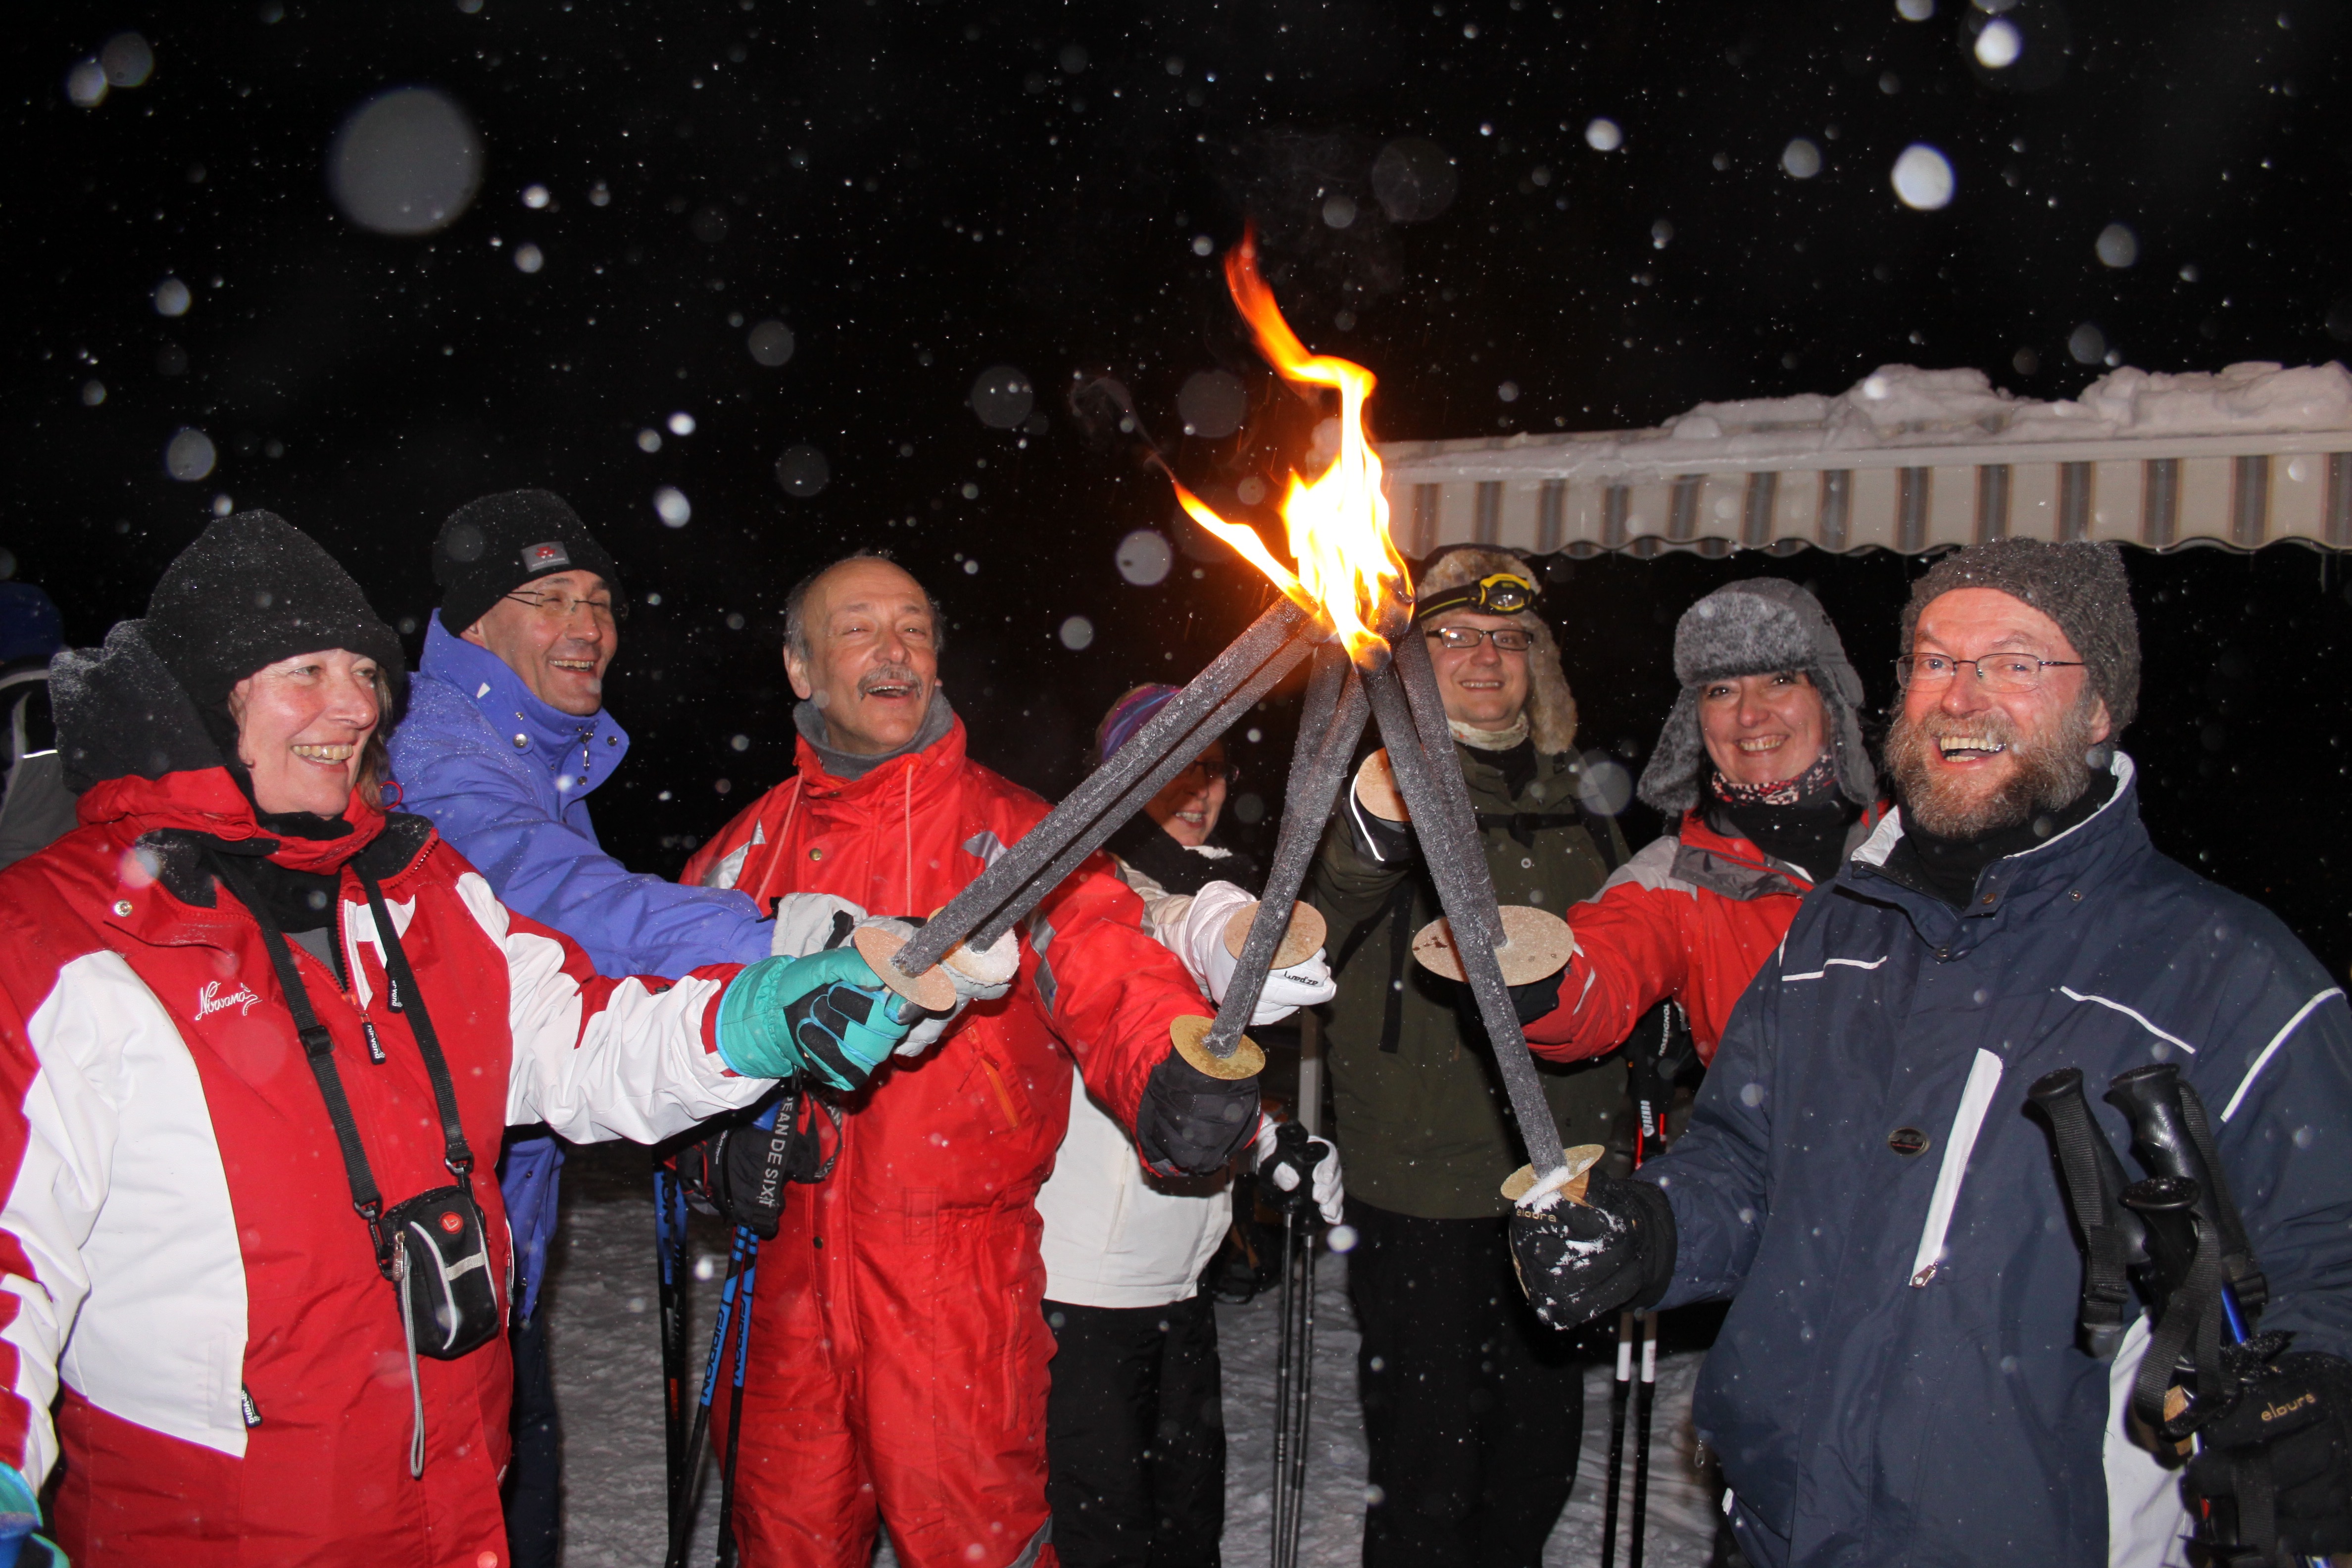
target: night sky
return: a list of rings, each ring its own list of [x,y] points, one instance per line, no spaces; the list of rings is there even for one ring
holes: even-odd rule
[[[376,6],[236,3],[20,7],[5,68],[16,129],[0,175],[9,284],[3,567],[49,588],[79,643],[140,608],[162,565],[223,505],[271,507],[321,538],[417,646],[438,519],[486,490],[543,484],[568,496],[621,560],[633,608],[608,695],[637,752],[595,805],[607,842],[630,864],[663,870],[791,764],[776,613],[793,580],[856,545],[891,547],[947,607],[946,678],[982,758],[1053,795],[1075,782],[1085,731],[1128,684],[1188,676],[1265,602],[1263,583],[1176,516],[1144,443],[1223,503],[1301,455],[1314,416],[1255,360],[1224,299],[1216,257],[1255,218],[1276,292],[1307,341],[1378,372],[1375,428],[1391,438],[1652,425],[1701,400],[1843,389],[1882,363],[1976,366],[2025,395],[2071,396],[2114,359],[2157,371],[2329,360],[2352,338],[2352,143],[2342,4],[1958,5],[1839,0],[1739,6],[1504,0],[1085,6],[730,0],[413,0]],[[2212,551],[2131,558],[2150,656],[2136,752],[2158,845],[2279,909],[2334,969],[2352,960],[2341,677],[2352,621],[2340,567],[2296,546],[2250,558]],[[1670,700],[1673,618],[1716,583],[1769,570],[1817,586],[1882,702],[1895,616],[1917,562],[1799,555],[1557,562],[1550,593],[1591,745],[1639,763]],[[340,209],[326,174],[339,127],[378,93],[435,88],[475,127],[479,189],[437,233],[371,233]],[[1177,389],[1215,368],[1249,387],[1245,431],[1217,440],[1185,434]],[[1958,189],[1940,212],[1904,206],[1888,172],[1914,142],[1948,157]],[[1131,584],[1113,562],[1121,537],[1150,526],[1179,546],[1164,583]],[[1288,713],[1277,701],[1235,752],[1260,790],[1279,779]],[[89,108],[71,100],[70,73],[127,31],[147,41],[107,52],[120,83]],[[1034,409],[1005,429],[1003,403],[973,388],[1001,366],[1034,390]],[[790,494],[777,459],[795,447],[823,454],[823,489]],[[184,428],[205,433],[210,471],[174,479],[165,454]],[[1997,20],[2023,51],[2000,71],[1976,58]],[[1132,396],[1134,433],[1102,419],[1106,375]],[[789,326],[790,359],[761,363],[753,331]]]

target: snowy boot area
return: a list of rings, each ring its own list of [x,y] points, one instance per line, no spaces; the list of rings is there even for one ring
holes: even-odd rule
[[[663,1560],[665,1484],[650,1182],[645,1152],[628,1144],[573,1149],[564,1173],[563,1206],[544,1299],[563,1439],[564,1559],[568,1568],[646,1568]],[[1360,1560],[1366,1457],[1355,1387],[1357,1339],[1347,1295],[1345,1258],[1327,1255],[1318,1259],[1310,1448],[1300,1563],[1317,1568],[1350,1568]],[[1257,1568],[1268,1561],[1277,1295],[1270,1289],[1249,1303],[1217,1310],[1228,1438],[1225,1568]],[[1656,1568],[1705,1568],[1713,1547],[1715,1503],[1694,1462],[1689,1396],[1701,1356],[1691,1352],[1661,1358],[1653,1434],[1645,1563]],[[1573,1496],[1544,1556],[1545,1568],[1580,1568],[1598,1564],[1609,1436],[1610,1368],[1596,1365],[1587,1372],[1584,1440]],[[695,1281],[689,1331],[690,1376],[698,1384],[726,1260],[726,1235],[717,1222],[696,1216],[693,1255],[709,1278]],[[716,1545],[717,1482],[709,1478],[688,1563],[710,1563]],[[895,1563],[885,1543],[877,1563]]]

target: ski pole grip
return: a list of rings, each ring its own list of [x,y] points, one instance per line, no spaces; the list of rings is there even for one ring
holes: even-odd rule
[[[2234,1305],[2248,1314],[2257,1314],[2267,1297],[2267,1284],[2252,1258],[2251,1245],[2220,1163],[2201,1100],[2181,1078],[2178,1064],[2163,1063],[2131,1069],[2113,1079],[2106,1099],[2125,1113],[2133,1127],[2132,1152],[2151,1176],[2173,1177],[2195,1184],[2197,1216],[2217,1240]]]
[[[2197,1251],[2197,1222],[2194,1215],[2200,1193],[2195,1182],[2175,1177],[2157,1176],[2131,1184],[2122,1194],[2123,1205],[2141,1220],[2145,1228],[2147,1252],[2158,1302],[2164,1302],[2186,1282]]]
[[[2109,1360],[2119,1346],[2132,1313],[2127,1270],[2142,1258],[2146,1240],[2141,1218],[2120,1203],[2126,1183],[2121,1164],[2086,1102],[2080,1069],[2069,1066],[2041,1077],[2028,1089],[2028,1099],[2046,1122],[2056,1152],[2062,1188],[2084,1250],[2084,1272],[2078,1317],[2078,1342],[2084,1352],[2098,1360]]]

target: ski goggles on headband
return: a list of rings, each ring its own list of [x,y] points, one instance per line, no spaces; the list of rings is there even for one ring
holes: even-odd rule
[[[1532,610],[1541,593],[1532,579],[1507,572],[1492,574],[1474,583],[1439,591],[1417,601],[1414,611],[1415,623],[1425,623],[1438,614],[1461,608],[1491,615],[1512,615]]]

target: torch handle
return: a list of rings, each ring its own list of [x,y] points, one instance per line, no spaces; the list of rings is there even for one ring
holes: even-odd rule
[[[1317,668],[1307,696],[1305,719],[1321,721],[1312,730],[1303,723],[1296,752],[1289,795],[1269,873],[1228,988],[1205,1041],[1206,1050],[1221,1058],[1233,1054],[1256,1008],[1273,959],[1291,921],[1294,906],[1348,771],[1369,713],[1361,679],[1343,650],[1329,643],[1318,651]]]
[[[1484,850],[1448,731],[1442,748],[1425,746],[1409,709],[1402,667],[1409,667],[1409,648],[1418,642],[1417,633],[1407,633],[1395,660],[1363,682],[1412,817],[1423,862],[1431,873],[1444,913],[1457,932],[1494,932],[1500,923]],[[1565,1163],[1561,1142],[1491,942],[1463,941],[1458,949],[1535,1174],[1547,1175]],[[1433,775],[1451,773],[1458,794],[1446,795]],[[1421,668],[1428,674],[1426,651],[1422,649]]]
[[[1448,820],[1459,819],[1475,825],[1475,813],[1459,767],[1438,764],[1441,759],[1449,764],[1456,752],[1427,648],[1427,639],[1417,626],[1409,627],[1395,640],[1393,665],[1409,707],[1413,731],[1430,762],[1433,784]],[[1484,932],[1487,947],[1502,946],[1505,934],[1489,869],[1482,853],[1465,857],[1459,869],[1471,913],[1467,921],[1450,904],[1445,911],[1457,933]],[[1395,740],[1388,741],[1393,753]]]
[[[986,947],[1021,920],[1211,744],[1243,717],[1307,654],[1309,643],[1302,637],[1281,649],[1244,685],[1228,698],[1178,748],[1125,790],[1088,829],[1069,841],[979,929],[974,943]]]
[[[1151,718],[1127,744],[926,923],[893,963],[910,977],[936,965],[949,951],[978,931],[982,947],[992,942],[1045,896],[1067,870],[1048,879],[1038,874],[1055,863],[1075,868],[1133,813],[1114,813],[1112,807],[1133,796],[1139,778],[1171,779],[1223,731],[1203,721],[1230,710],[1238,689],[1270,689],[1265,667],[1280,660],[1306,614],[1286,598],[1276,603]],[[1073,857],[1065,853],[1076,842],[1086,847]],[[1156,784],[1136,805],[1158,792]]]

